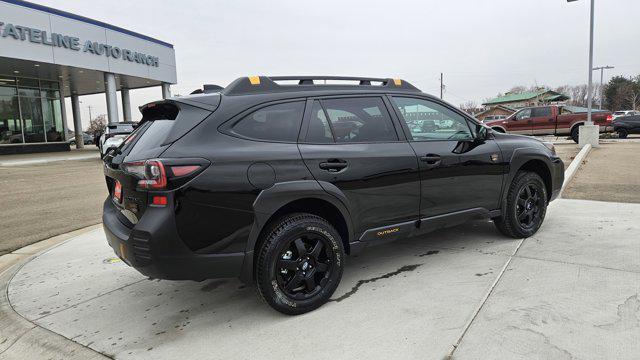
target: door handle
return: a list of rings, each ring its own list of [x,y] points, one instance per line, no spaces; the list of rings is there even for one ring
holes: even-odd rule
[[[347,168],[348,164],[345,160],[337,159],[329,159],[325,162],[323,162],[319,163],[319,168],[331,172],[338,172],[346,168]]]
[[[442,160],[440,155],[435,154],[428,154],[420,157],[420,161],[427,163],[427,167],[435,167],[440,165]]]
[[[547,120],[550,122],[554,122],[556,120],[552,118],[551,118]]]

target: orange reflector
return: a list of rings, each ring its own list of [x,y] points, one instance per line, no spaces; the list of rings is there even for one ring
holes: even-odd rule
[[[122,199],[122,188],[121,183],[117,180],[116,179],[113,194],[113,199],[118,203],[120,203]]]
[[[126,246],[125,248],[124,244],[120,243],[119,246],[120,254],[123,259],[126,259]]]
[[[167,204],[167,197],[165,196],[153,196],[152,200],[152,204],[158,206],[166,206]]]
[[[249,80],[252,85],[260,85],[260,77],[258,76],[251,76],[250,75]]]
[[[402,82],[402,80],[400,79],[395,79],[393,80],[395,85],[397,86],[401,86]]]

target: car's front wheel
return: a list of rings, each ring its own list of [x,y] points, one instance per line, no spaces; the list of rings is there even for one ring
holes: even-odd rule
[[[579,129],[580,125],[576,125],[578,126],[574,126],[574,127],[571,131],[571,138],[575,143],[579,143]]]
[[[285,314],[294,315],[305,313],[315,309],[326,303],[337,287],[341,279],[344,263],[344,251],[340,235],[332,225],[324,219],[315,215],[303,213],[289,214],[277,221],[266,235],[259,250],[256,267],[256,276],[258,291],[261,297],[274,309]]]
[[[521,171],[516,174],[508,190],[506,204],[503,213],[500,217],[494,219],[494,222],[499,231],[505,235],[515,238],[524,238],[529,237],[536,233],[542,224],[545,216],[548,202],[546,187],[542,179],[537,173]]]

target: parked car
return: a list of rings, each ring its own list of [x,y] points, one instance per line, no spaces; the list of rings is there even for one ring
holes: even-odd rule
[[[613,112],[612,117],[613,120],[617,119],[617,118],[625,116],[640,115],[640,112],[633,110],[623,110],[621,111],[617,111]]]
[[[104,133],[100,137],[99,147],[102,155],[104,156],[107,152],[110,149],[119,147],[123,142],[134,130],[138,124],[137,122],[123,122],[119,123],[113,124],[108,124],[106,128]]]
[[[558,196],[563,182],[564,164],[555,153],[553,145],[536,139],[495,132],[450,104],[426,94],[403,80],[331,77],[260,77],[241,77],[222,90],[172,98],[144,105],[140,125],[125,144],[104,156],[104,171],[109,194],[103,209],[103,224],[109,245],[123,261],[151,279],[200,280],[232,276],[257,285],[259,295],[276,310],[288,314],[303,314],[326,303],[340,282],[347,255],[355,255],[373,245],[422,234],[477,218],[490,218],[504,235],[516,238],[528,237],[538,232],[546,213],[547,204]],[[322,84],[330,80],[355,81],[353,85]],[[409,119],[420,126],[408,127]]]
[[[90,145],[94,143],[94,140],[92,136],[85,132],[82,133],[83,141],[84,145]],[[72,135],[75,137],[71,137],[68,141],[69,145],[74,146],[75,146],[76,142],[75,135]]]
[[[640,133],[640,115],[633,115],[631,116],[625,116],[614,119],[612,124],[614,133],[615,132],[618,134],[619,138],[626,138],[630,134],[636,134]]]
[[[489,115],[491,116],[487,116],[481,121],[484,123],[491,121],[498,120],[503,120],[507,118],[507,116],[505,115]]]
[[[551,105],[549,106],[529,107],[521,109],[506,119],[487,122],[485,124],[498,132],[529,135],[569,135],[577,144],[579,137],[579,127],[585,123],[587,119],[587,109],[573,106],[563,106]],[[600,132],[606,132],[611,131],[612,114],[607,111],[594,110],[592,113],[592,120],[594,124],[600,126]]]

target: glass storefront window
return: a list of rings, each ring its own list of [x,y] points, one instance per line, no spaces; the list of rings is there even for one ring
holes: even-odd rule
[[[0,144],[21,143],[23,142],[22,133],[22,128],[20,118],[17,93],[15,87],[8,87],[0,86]]]
[[[60,142],[64,140],[63,129],[61,98],[58,82],[54,81],[0,76],[0,144],[17,143]]]

